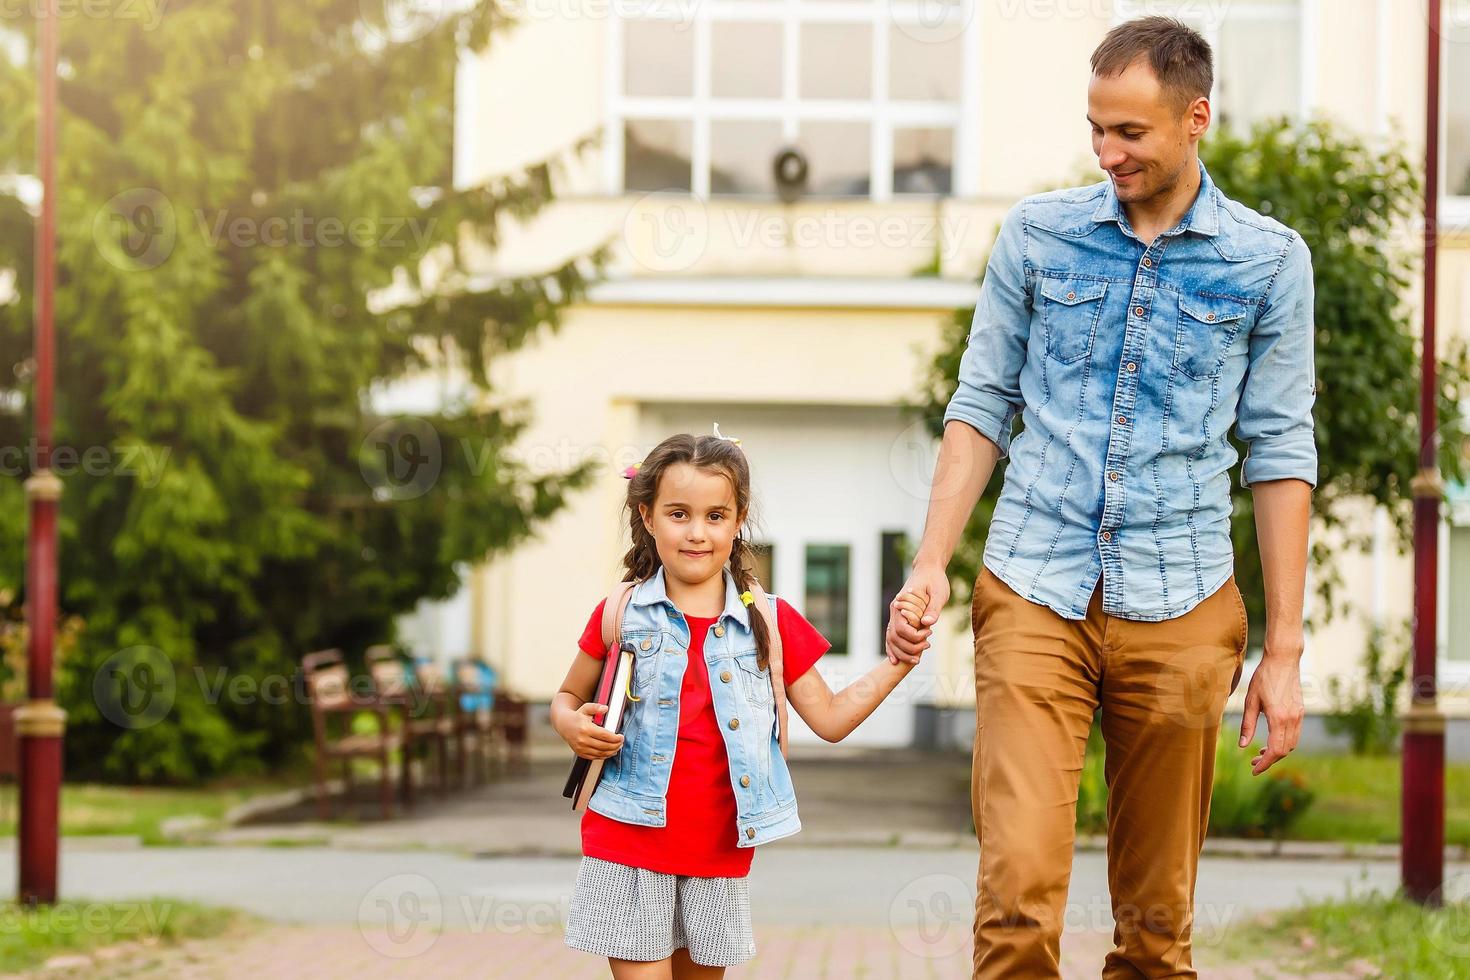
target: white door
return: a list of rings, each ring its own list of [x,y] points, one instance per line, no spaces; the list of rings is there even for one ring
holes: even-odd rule
[[[896,531],[916,543],[922,531],[934,442],[897,409],[842,406],[643,405],[639,438],[649,448],[672,433],[707,434],[718,421],[723,435],[740,438],[752,471],[755,526],[749,530],[754,540],[772,545],[773,575],[765,587],[784,598],[845,649],[828,651],[817,667],[834,691],[866,673],[882,659],[884,534],[891,550]],[[933,666],[927,659],[843,745],[907,746],[914,737],[915,702],[931,700]],[[791,737],[796,744],[822,741],[792,712]],[[900,585],[907,568],[907,555],[897,578]]]

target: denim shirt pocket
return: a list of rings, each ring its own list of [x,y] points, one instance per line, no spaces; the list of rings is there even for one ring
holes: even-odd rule
[[[757,658],[758,654],[754,647],[746,651],[737,651],[734,657],[747,701],[761,708],[768,708],[774,703],[774,696],[769,665],[764,670],[759,667]]]
[[[1224,364],[1228,350],[1242,329],[1248,325],[1249,302],[1237,298],[1195,293],[1182,295],[1179,302],[1180,311],[1175,340],[1174,367],[1195,382],[1210,380],[1218,376]]]
[[[1101,280],[1061,277],[1041,274],[1039,290],[1042,298],[1042,313],[1046,354],[1061,363],[1071,363],[1086,357],[1091,351],[1108,283]]]

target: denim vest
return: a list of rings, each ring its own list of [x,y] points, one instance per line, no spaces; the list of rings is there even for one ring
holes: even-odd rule
[[[619,752],[607,760],[602,777],[587,806],[594,812],[624,823],[654,827],[666,826],[666,795],[678,738],[681,687],[690,640],[689,623],[667,596],[663,567],[633,588],[623,617],[622,636],[636,651],[632,693],[641,700],[627,704],[621,730],[625,740]],[[750,612],[741,601],[729,570],[724,571],[725,608],[704,639],[703,654],[709,676],[713,708],[724,740],[737,810],[737,847],[751,847],[795,834],[800,828],[793,782],[778,743],[776,713],[769,669],[758,668],[756,641],[750,625]]]

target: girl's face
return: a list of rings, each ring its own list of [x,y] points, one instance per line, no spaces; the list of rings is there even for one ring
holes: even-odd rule
[[[653,506],[639,505],[640,516],[655,541],[659,557],[668,574],[690,584],[696,584],[718,575],[728,560],[743,517],[736,512],[736,499],[730,479],[721,472],[701,470],[686,463],[676,463],[666,468],[660,476]]]

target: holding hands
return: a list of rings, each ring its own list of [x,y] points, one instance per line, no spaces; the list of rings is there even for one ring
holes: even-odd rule
[[[885,652],[892,663],[917,664],[924,650],[928,648],[933,626],[950,595],[949,578],[943,567],[917,564],[900,594],[891,604],[889,624],[885,634]]]

